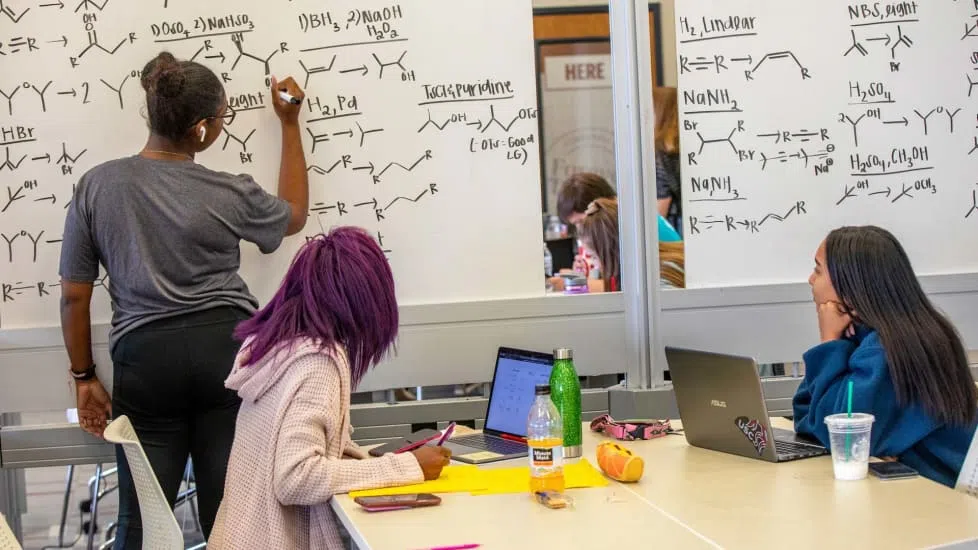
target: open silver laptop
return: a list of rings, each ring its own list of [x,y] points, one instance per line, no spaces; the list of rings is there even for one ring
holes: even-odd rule
[[[756,362],[750,358],[666,347],[666,354],[684,432],[688,443],[694,446],[772,462],[782,462],[824,455],[830,452],[816,441],[798,436],[791,431],[771,428]]]
[[[452,438],[443,445],[452,451],[454,460],[472,464],[480,464],[527,456],[528,448],[526,443],[528,414],[535,397],[535,385],[548,384],[554,361],[552,354],[504,348],[498,350],[496,363],[483,433]]]

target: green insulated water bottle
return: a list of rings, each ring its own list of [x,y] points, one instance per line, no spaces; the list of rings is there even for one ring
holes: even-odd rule
[[[582,456],[582,445],[581,392],[579,379],[573,363],[573,353],[571,349],[556,349],[554,353],[555,362],[550,378],[551,398],[559,412],[563,423],[563,457],[568,458],[576,458]]]

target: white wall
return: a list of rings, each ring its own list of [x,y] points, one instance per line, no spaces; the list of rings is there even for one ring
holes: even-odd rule
[[[677,86],[677,72],[676,37],[674,19],[675,0],[656,0],[648,3],[661,5],[661,30],[662,54],[664,77],[664,85],[671,86]],[[607,5],[607,3],[593,0],[533,0],[533,7],[538,8],[572,7],[601,5]]]

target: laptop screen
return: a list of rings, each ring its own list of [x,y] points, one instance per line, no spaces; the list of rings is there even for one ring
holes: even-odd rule
[[[552,355],[503,349],[499,352],[490,398],[485,427],[489,430],[526,437],[527,421],[530,408],[535,398],[535,386],[539,384],[548,384],[553,364]]]

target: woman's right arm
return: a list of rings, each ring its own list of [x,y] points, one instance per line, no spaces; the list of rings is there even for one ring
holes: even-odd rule
[[[301,105],[294,105],[279,98],[279,91],[285,91],[301,101],[305,95],[291,76],[280,83],[273,77],[271,87],[272,102],[276,113],[280,117],[282,133],[282,151],[278,187],[278,197],[288,202],[291,208],[291,213],[285,235],[294,235],[303,229],[307,221],[309,204],[308,174],[304,154],[298,117],[301,110]]]
[[[326,502],[334,495],[356,490],[422,483],[425,475],[414,454],[408,453],[358,460],[327,456],[327,437],[328,415],[326,404],[337,400],[339,396],[331,394],[339,389],[318,380],[306,380],[292,399],[284,416],[277,442],[273,483],[275,496],[281,504],[309,506]]]

